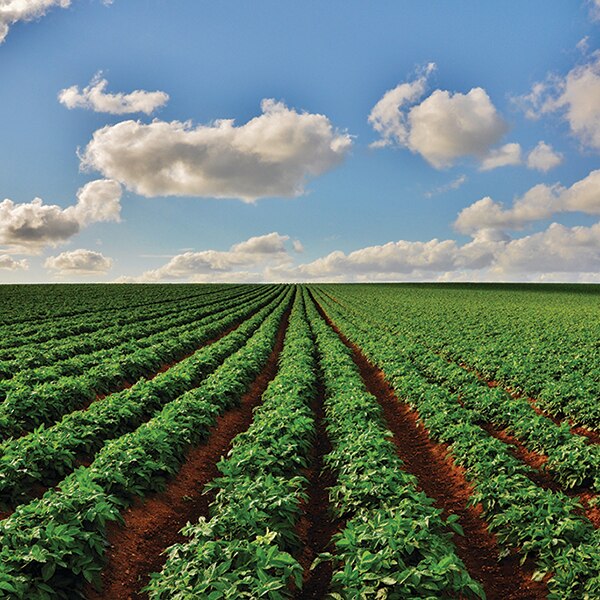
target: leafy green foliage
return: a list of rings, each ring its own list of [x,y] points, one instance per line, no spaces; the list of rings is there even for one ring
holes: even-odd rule
[[[524,561],[530,556],[537,565],[536,579],[552,573],[549,586],[553,598],[600,598],[600,581],[597,577],[597,560],[585,561],[585,556],[600,556],[599,538],[590,521],[581,515],[581,506],[563,493],[540,488],[527,477],[529,469],[512,455],[509,446],[489,435],[480,425],[486,419],[504,423],[532,444],[545,444],[552,458],[547,468],[560,475],[566,487],[585,481],[595,480],[596,450],[581,442],[564,427],[558,427],[544,418],[537,419],[520,403],[510,404],[509,396],[500,390],[487,391],[466,371],[446,365],[421,345],[390,331],[385,324],[393,319],[382,307],[382,321],[375,326],[371,316],[379,311],[373,306],[369,306],[370,316],[363,309],[343,306],[321,291],[316,291],[318,298],[343,332],[363,349],[372,361],[382,368],[397,394],[418,410],[419,416],[432,438],[448,444],[455,461],[466,469],[466,475],[474,483],[473,503],[481,503],[490,527],[504,547],[504,555],[516,550]],[[584,457],[583,466],[560,460],[566,448],[573,448],[572,460]],[[460,393],[460,403],[452,389]],[[586,468],[592,469],[590,478]]]
[[[177,471],[191,445],[196,444],[206,437],[208,426],[213,423],[216,415],[234,405],[265,363],[274,343],[280,320],[290,301],[292,292],[289,288],[275,305],[256,317],[260,326],[241,349],[231,355],[204,383],[169,403],[152,419],[134,431],[106,444],[88,468],[80,468],[64,480],[59,489],[49,491],[39,500],[19,506],[15,513],[0,523],[0,558],[4,552],[7,559],[0,561],[0,581],[7,592],[10,585],[18,591],[10,593],[17,598],[72,597],[81,591],[84,581],[97,582],[96,574],[101,570],[106,539],[105,523],[107,519],[116,519],[120,509],[134,498],[162,488],[169,476]],[[56,531],[56,526],[69,525],[68,534],[53,540],[51,547],[44,546],[41,553],[36,548],[44,537],[40,531]]]
[[[3,382],[5,386],[12,386],[0,406],[0,439],[18,435],[41,424],[54,422],[63,415],[79,408],[85,403],[91,401],[99,394],[107,393],[127,381],[134,381],[155,372],[164,365],[182,357],[248,314],[246,306],[237,307],[235,301],[224,304],[229,307],[228,315],[210,314],[199,320],[197,309],[192,309],[187,316],[188,323],[170,332],[156,334],[146,348],[128,344],[119,351],[113,349],[104,360],[88,369],[81,375],[60,377],[55,381],[47,381],[38,385],[25,383],[19,374],[14,381]],[[268,295],[263,301],[263,305],[273,298]]]
[[[450,533],[463,533],[453,517],[444,522],[440,510],[433,507],[433,501],[417,489],[417,479],[405,472],[385,427],[377,399],[367,392],[349,352],[337,335],[321,318],[311,302],[309,313],[317,343],[326,394],[327,431],[334,449],[325,458],[327,465],[335,472],[337,480],[330,492],[331,507],[339,516],[348,519],[345,527],[334,539],[335,553],[321,555],[319,561],[332,560],[334,570],[331,585],[331,598],[484,598],[483,588],[470,575],[457,554]]]
[[[314,420],[310,404],[315,395],[316,381],[314,349],[305,315],[302,294],[297,294],[290,317],[276,377],[270,382],[248,430],[234,438],[230,452],[218,465],[221,476],[207,486],[217,492],[210,510],[211,519],[186,528],[183,532],[190,540],[168,550],[167,562],[161,573],[154,574],[148,590],[152,599],[189,597],[190,593],[198,597],[215,598],[288,598],[302,583],[302,568],[293,556],[301,547],[295,528],[301,515],[301,502],[308,500],[303,490],[308,482],[299,472],[308,465],[308,455],[314,439]]]

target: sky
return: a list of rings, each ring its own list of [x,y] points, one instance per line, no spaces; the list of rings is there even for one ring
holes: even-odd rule
[[[0,0],[0,283],[77,282],[464,281],[600,282],[600,0],[455,0],[323,1],[75,0]]]

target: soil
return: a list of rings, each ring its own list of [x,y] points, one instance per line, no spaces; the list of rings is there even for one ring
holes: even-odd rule
[[[600,508],[590,505],[590,501],[596,500],[597,494],[585,488],[580,488],[573,490],[564,489],[548,472],[544,470],[544,466],[548,459],[546,455],[529,450],[515,437],[503,430],[498,429],[490,424],[479,424],[483,429],[491,436],[509,445],[510,452],[519,460],[533,469],[527,476],[531,481],[540,487],[555,492],[561,492],[572,498],[577,498],[583,506],[583,510],[578,512],[589,519],[596,529],[600,527]]]
[[[265,366],[240,401],[240,406],[221,415],[205,443],[191,450],[179,472],[169,483],[164,492],[149,496],[144,500],[137,501],[123,513],[124,522],[122,526],[111,524],[108,537],[110,546],[106,556],[107,563],[101,575],[104,587],[100,593],[87,586],[86,597],[90,600],[125,600],[147,598],[140,590],[147,585],[150,573],[160,571],[165,561],[164,550],[176,543],[185,541],[179,530],[188,522],[196,522],[201,517],[209,517],[209,506],[214,498],[214,494],[204,492],[205,485],[219,475],[216,463],[227,453],[234,437],[248,428],[252,421],[253,411],[260,403],[264,391],[277,372],[279,355],[282,349],[290,312],[288,308],[282,319],[275,345]]]
[[[595,500],[593,501],[598,501],[598,496],[592,492],[586,491],[578,494],[578,498],[584,508],[585,515],[592,523],[596,529],[600,528],[600,506],[594,506],[590,505],[590,501]]]
[[[165,372],[177,364],[190,357],[199,350],[216,342],[235,330],[239,327],[242,321],[231,326],[221,333],[206,341],[190,352],[184,354],[175,360],[163,364],[157,371],[146,377],[147,380],[152,380],[160,374]],[[91,404],[104,399],[109,395],[131,388],[137,382],[123,381],[110,392],[106,394],[100,394],[81,405],[80,410],[87,410]]]
[[[572,434],[582,436],[587,438],[591,444],[600,444],[600,433],[589,429],[584,426],[574,424],[573,420],[566,417],[560,418],[545,411],[539,406],[536,399],[532,397],[526,397],[518,392],[510,388],[505,386],[500,382],[493,380],[486,379],[482,374],[464,363],[456,363],[462,368],[472,373],[481,381],[485,383],[490,387],[500,387],[514,398],[521,398],[525,397],[535,412],[539,415],[550,419],[554,424],[559,426],[566,421],[569,425]],[[453,361],[447,358],[448,362],[453,362]]]
[[[204,343],[195,350],[183,356],[179,359],[165,364],[156,372],[152,376],[148,377],[148,380],[154,379],[157,375],[166,371],[178,363],[191,356],[201,348],[209,345],[224,337],[239,327],[241,323],[237,323],[229,328],[225,331]],[[29,495],[30,500],[42,497],[44,493],[59,481],[53,481],[51,486],[38,484],[33,485]],[[89,467],[92,463],[94,459],[94,455],[82,455],[77,456],[76,462],[76,466],[82,466]],[[78,410],[87,410],[92,402],[99,401],[105,398],[108,394],[100,394],[94,399],[88,402]],[[0,521],[10,516],[14,510],[4,512],[0,511]],[[119,387],[118,392],[131,387],[134,383],[126,382]],[[26,435],[31,432],[26,432],[22,435]]]
[[[312,405],[315,417],[315,427],[316,435],[309,468],[304,473],[309,482],[307,490],[308,500],[303,507],[303,515],[297,527],[297,532],[304,545],[303,549],[297,558],[304,570],[302,590],[296,593],[296,599],[308,600],[323,598],[328,589],[332,575],[332,568],[329,562],[320,563],[313,571],[310,568],[314,560],[321,552],[330,551],[331,537],[341,529],[342,524],[329,513],[329,502],[328,489],[335,484],[335,477],[332,471],[324,467],[324,456],[333,450],[326,432],[323,403],[325,394],[322,382],[319,379],[316,399]]]
[[[494,535],[488,531],[480,506],[467,506],[473,492],[471,485],[467,482],[464,470],[452,462],[446,445],[432,442],[425,428],[420,424],[418,413],[399,400],[386,380],[382,371],[370,363],[358,347],[348,340],[320,308],[323,316],[353,353],[353,358],[369,391],[379,400],[388,426],[394,435],[393,439],[399,456],[404,463],[406,471],[416,476],[421,490],[435,501],[435,505],[442,510],[445,517],[454,514],[459,516],[459,523],[464,531],[464,537],[454,533],[453,539],[458,554],[465,564],[471,576],[481,583],[489,600],[536,600],[548,597],[548,590],[544,583],[531,581],[532,568],[520,565],[517,555],[499,560],[499,548]]]
[[[527,475],[535,484],[545,489],[556,491],[560,490],[560,486],[553,479],[550,474],[544,471],[544,466],[548,459],[545,455],[529,450],[515,437],[503,430],[498,429],[488,423],[483,424],[479,424],[490,436],[496,438],[509,446],[509,450],[513,456],[525,464],[531,467],[534,471]]]

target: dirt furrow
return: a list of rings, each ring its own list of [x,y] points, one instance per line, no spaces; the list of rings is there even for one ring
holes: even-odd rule
[[[458,515],[460,524],[464,531],[464,537],[454,533],[453,539],[458,554],[465,564],[470,574],[483,585],[488,600],[538,600],[546,597],[548,593],[545,583],[531,581],[532,569],[520,565],[518,557],[513,556],[499,560],[499,548],[494,535],[488,531],[480,506],[467,506],[474,490],[466,479],[464,470],[452,462],[446,445],[433,442],[429,437],[425,428],[420,424],[417,412],[398,399],[379,368],[369,362],[360,349],[344,336],[320,308],[321,314],[338,334],[347,347],[352,350],[353,357],[369,392],[379,400],[387,425],[394,435],[393,439],[399,456],[404,463],[406,471],[416,476],[422,491],[432,498],[446,517],[452,514]]]
[[[242,322],[239,322],[213,338],[207,341],[193,351],[187,354],[178,360],[167,363],[151,376],[147,380],[152,380],[161,373],[165,372],[175,365],[189,357],[202,348],[216,342],[227,335],[232,332],[240,326]],[[38,484],[34,485],[30,491],[29,498],[32,500],[43,497],[44,493],[56,485],[59,481],[55,480],[49,486],[46,481],[46,485]],[[82,453],[77,456],[76,466],[82,466],[89,467],[94,459],[94,454],[87,453],[87,454]],[[83,411],[88,410],[92,403],[96,401],[100,401],[108,396],[108,394],[99,395],[93,400],[88,402],[81,408],[77,410]],[[14,506],[12,510],[0,511],[0,521],[9,517],[14,511]],[[128,382],[121,387],[120,391],[131,387],[134,385]],[[31,434],[31,432],[25,432],[21,437]]]
[[[304,570],[303,587],[296,595],[296,599],[309,600],[323,598],[328,589],[332,574],[331,564],[327,562],[322,563],[312,570],[310,568],[315,558],[322,552],[330,550],[331,537],[341,529],[341,523],[330,514],[328,490],[335,484],[335,477],[332,471],[324,466],[324,458],[332,449],[326,430],[324,419],[324,403],[325,392],[321,380],[318,381],[317,396],[312,405],[315,417],[315,443],[313,447],[310,467],[304,472],[309,482],[307,490],[308,500],[303,507],[304,513],[296,529],[304,547],[298,559]]]
[[[596,528],[600,528],[600,508],[593,505],[598,496],[590,490],[582,487],[571,490],[566,489],[557,482],[550,473],[544,470],[544,466],[548,459],[546,455],[528,449],[517,438],[503,430],[495,428],[492,424],[479,424],[489,435],[509,445],[510,450],[514,457],[533,469],[527,476],[537,485],[554,492],[561,492],[580,501],[583,507],[582,514],[586,516]]]
[[[565,416],[561,418],[550,414],[542,409],[535,398],[522,394],[495,380],[491,380],[487,378],[482,374],[465,363],[459,362],[453,364],[456,364],[465,370],[473,374],[481,381],[485,383],[491,388],[499,387],[505,391],[512,397],[516,399],[526,399],[536,413],[551,420],[555,425],[559,426],[566,422],[569,426],[572,434],[585,437],[593,444],[600,444],[600,433],[594,431],[584,426],[574,424],[573,420]],[[446,358],[449,363],[453,363],[453,360]]]
[[[516,391],[498,381],[487,378],[481,373],[466,363],[458,361],[436,352],[439,356],[445,359],[449,363],[456,364],[467,371],[473,374],[481,381],[485,383],[490,387],[500,387],[510,395],[515,398],[525,398],[529,403],[538,415],[543,416],[553,421],[556,425],[560,425],[566,421],[569,425],[571,433],[587,438],[591,444],[600,444],[600,432],[592,430],[583,425],[576,425],[573,420],[565,416],[560,418],[545,411],[539,406],[536,399]],[[327,298],[343,307],[337,299],[327,294]]]
[[[86,597],[90,600],[125,600],[147,598],[140,590],[148,583],[150,573],[160,571],[166,559],[162,552],[173,544],[185,540],[179,530],[188,522],[196,522],[201,516],[208,517],[210,504],[214,498],[213,493],[204,494],[205,485],[219,475],[217,463],[228,451],[234,437],[247,429],[252,421],[253,409],[260,404],[262,395],[277,372],[279,356],[282,350],[290,312],[288,308],[282,319],[275,345],[264,368],[241,399],[240,406],[221,415],[205,443],[191,450],[179,473],[170,481],[165,491],[138,501],[123,513],[124,522],[122,526],[111,524],[109,535],[110,546],[107,555],[107,563],[102,573],[103,589],[99,593],[88,587]]]
[[[146,377],[147,380],[151,380],[170,369],[179,363],[190,357],[203,348],[213,344],[234,331],[242,324],[243,319],[228,328],[219,334],[200,344],[193,350],[182,355],[177,359],[164,364],[154,372]],[[138,381],[124,381],[109,392],[105,394],[100,394],[83,404],[79,410],[86,410],[94,403],[103,399],[112,394],[131,388]],[[253,313],[245,319],[252,317],[256,313]]]

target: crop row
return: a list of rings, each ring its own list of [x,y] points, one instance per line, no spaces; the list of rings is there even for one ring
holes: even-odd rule
[[[142,319],[125,326],[115,326],[96,333],[40,345],[34,349],[23,349],[22,357],[0,362],[0,377],[13,377],[4,381],[0,381],[0,395],[3,399],[10,390],[23,386],[31,386],[69,376],[78,375],[106,360],[111,360],[115,354],[126,356],[138,349],[153,345],[164,336],[170,336],[185,332],[189,325],[232,307],[238,306],[268,292],[268,290],[258,293],[254,289],[251,293],[240,296],[220,296],[202,305],[197,302],[190,305],[183,303],[175,312],[159,315],[144,315]]]
[[[147,311],[151,307],[161,307],[176,306],[178,302],[233,290],[234,286],[218,285],[208,289],[195,286],[171,286],[165,285],[135,286],[76,285],[72,286],[29,286],[20,288],[20,293],[10,293],[10,286],[6,287],[3,299],[18,311],[19,317],[11,322],[4,321],[0,328],[0,348],[6,348],[34,341],[40,342],[54,338],[80,333],[90,332],[123,320],[127,323],[132,311]],[[57,304],[57,296],[64,297],[64,308],[62,312]],[[36,314],[38,308],[49,310],[46,315]],[[77,297],[77,308],[73,307],[73,296]],[[89,304],[84,301],[84,296],[88,296]]]
[[[427,288],[427,297],[407,288],[379,288],[368,296],[373,312],[386,312],[398,331],[422,342],[452,361],[466,364],[489,380],[495,380],[510,388],[536,398],[540,408],[554,416],[566,416],[595,430],[600,430],[600,407],[596,399],[600,396],[600,346],[597,340],[599,321],[596,296],[583,293],[546,294],[540,286],[536,292],[486,292],[473,290],[457,292]],[[338,297],[361,303],[365,289],[329,288]]]
[[[280,295],[247,319],[235,330],[219,340],[198,350],[192,355],[150,380],[141,380],[131,387],[92,404],[87,410],[72,412],[50,428],[41,427],[29,434],[17,439],[8,441],[0,446],[0,505],[13,506],[28,499],[40,485],[52,485],[74,469],[80,456],[89,458],[102,447],[106,440],[118,437],[138,427],[166,404],[185,392],[196,387],[228,357],[246,342],[266,317],[282,299]],[[225,320],[217,321],[208,326],[215,333],[224,330],[229,323],[247,317],[260,307],[259,300],[233,311]]]
[[[443,385],[459,396],[462,405],[480,415],[483,422],[504,429],[523,443],[529,450],[543,454],[548,458],[543,466],[564,488],[569,489],[585,485],[590,486],[595,492],[600,492],[600,445],[589,445],[587,438],[572,433],[568,424],[557,425],[551,419],[537,413],[525,398],[514,397],[500,387],[490,387],[473,373],[445,360],[422,344],[415,342],[404,335],[397,333],[393,325],[391,311],[378,311],[375,321],[371,307],[368,315],[363,311],[343,303],[345,310],[351,310],[377,327],[384,328],[393,334],[400,352],[409,359],[429,381]]]
[[[182,600],[189,598],[279,598],[288,596],[291,580],[300,588],[302,581],[302,569],[293,555],[300,548],[296,530],[307,481],[300,473],[308,465],[307,458],[315,436],[314,418],[310,405],[316,391],[314,348],[304,310],[302,295],[297,294],[290,318],[277,374],[263,395],[261,406],[255,410],[253,421],[249,429],[235,438],[230,452],[218,465],[221,476],[209,486],[218,493],[210,508],[210,519],[201,518],[199,522],[183,529],[187,540],[170,548],[167,552],[168,559],[161,573],[155,574],[149,587],[150,597],[154,599]]]
[[[260,372],[273,347],[282,318],[291,301],[292,290],[288,289],[282,302],[272,311],[246,345],[226,359],[220,367],[199,386],[166,405],[157,415],[134,431],[106,444],[89,467],[81,467],[65,479],[58,488],[48,491],[42,498],[18,507],[15,513],[0,523],[0,588],[9,598],[74,598],[86,580],[97,585],[107,541],[106,523],[119,519],[119,510],[135,498],[163,488],[170,477],[178,471],[190,447],[206,439],[218,414],[236,405],[251,382]]]
[[[80,376],[62,378],[55,382],[44,383],[31,389],[26,387],[11,392],[0,406],[0,439],[16,436],[42,424],[52,422],[92,400],[99,394],[109,392],[127,380],[134,380],[157,371],[162,366],[196,349],[202,344],[239,320],[239,311],[247,315],[244,305],[241,309],[235,309],[225,313],[221,318],[210,316],[197,322],[193,327],[146,348],[142,348],[126,356],[121,356],[97,366]],[[265,298],[261,298],[259,306],[267,303],[278,292],[274,291]]]
[[[334,539],[336,553],[322,555],[321,560],[333,560],[334,570],[331,585],[332,591],[342,598],[431,597],[484,597],[481,585],[472,579],[456,551],[451,539],[451,531],[462,533],[454,515],[443,520],[440,509],[433,507],[433,500],[417,489],[418,480],[404,470],[383,420],[381,408],[376,398],[368,392],[349,351],[337,335],[318,314],[312,303],[308,314],[315,334],[326,395],[325,402],[327,432],[334,450],[325,457],[325,462],[336,474],[337,482],[330,492],[330,503],[337,516],[347,520],[344,528]]]
[[[177,317],[192,314],[196,311],[196,315],[201,316],[222,302],[236,300],[241,301],[245,297],[251,297],[259,293],[261,289],[248,289],[233,293],[229,291],[183,300],[175,306],[162,306],[147,308],[132,309],[127,317],[106,323],[98,329],[91,332],[78,333],[74,335],[57,335],[44,342],[37,341],[27,342],[23,340],[18,346],[0,350],[0,377],[10,377],[21,371],[52,364],[58,361],[83,354],[87,354],[152,334],[160,331],[161,324],[177,324]]]
[[[481,504],[491,531],[495,532],[507,555],[511,550],[520,554],[524,562],[530,556],[538,567],[533,578],[541,579],[551,572],[549,583],[551,599],[578,598],[588,599],[600,597],[600,536],[589,521],[580,515],[578,503],[564,495],[540,488],[527,477],[528,469],[512,456],[507,445],[489,436],[478,424],[480,417],[472,411],[462,406],[448,390],[427,380],[400,350],[402,343],[383,329],[375,329],[362,318],[354,317],[318,293],[319,301],[345,335],[359,345],[370,359],[382,369],[397,393],[419,412],[419,417],[433,439],[448,444],[454,461],[464,468],[475,489],[472,502]]]

